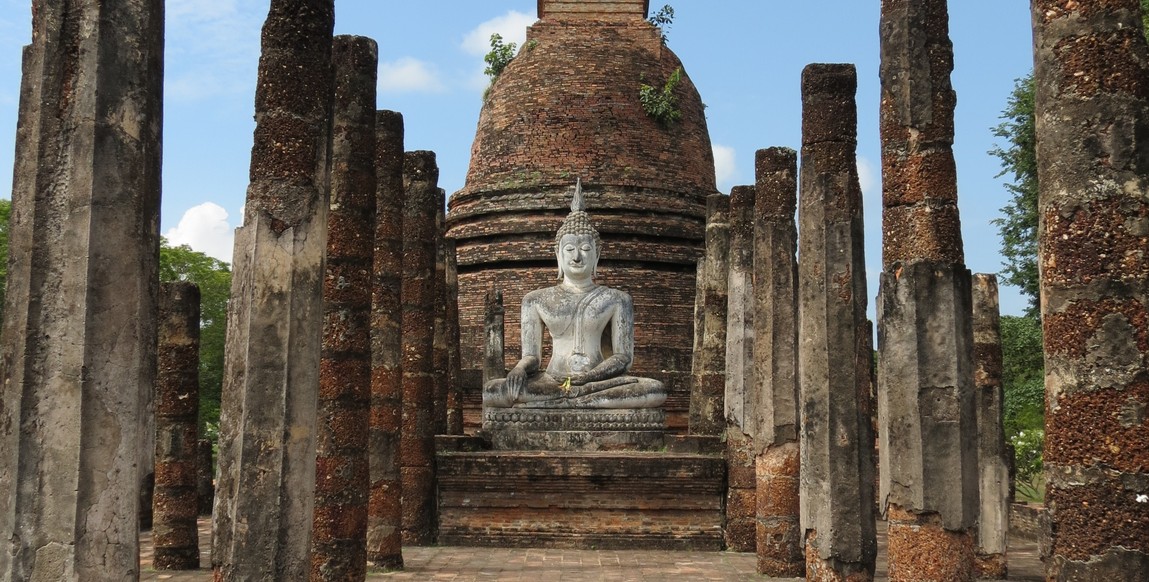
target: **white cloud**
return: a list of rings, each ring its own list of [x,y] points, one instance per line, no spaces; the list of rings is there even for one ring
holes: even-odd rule
[[[717,144],[712,144],[716,178],[720,190],[729,190],[728,183],[734,179],[736,173],[735,152],[734,148]]]
[[[172,246],[186,245],[195,250],[217,259],[230,263],[232,259],[234,235],[234,228],[227,223],[229,215],[225,209],[212,202],[206,202],[187,210],[181,218],[177,226],[167,231],[164,236]]]
[[[864,157],[857,157],[856,162],[857,170],[861,189],[864,195],[869,195],[875,193],[875,189],[880,188],[880,182],[879,177],[871,162]]]
[[[378,92],[383,93],[424,92],[435,92],[444,90],[444,85],[433,65],[424,62],[411,57],[404,57],[394,61],[380,63],[378,75]]]
[[[537,20],[534,16],[512,10],[504,15],[485,21],[464,36],[462,47],[467,53],[482,57],[490,51],[490,38],[492,34],[499,34],[505,43],[514,43],[521,48],[526,38],[526,28]]]

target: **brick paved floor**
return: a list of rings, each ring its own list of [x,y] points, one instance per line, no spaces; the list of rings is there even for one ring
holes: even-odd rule
[[[418,547],[404,549],[405,570],[392,572],[371,572],[367,580],[474,582],[498,581],[557,582],[688,582],[708,580],[734,581],[751,580],[759,582],[770,580],[755,573],[756,559],[753,554],[724,552],[669,552],[659,551],[519,549],[458,547]],[[207,582],[212,578],[209,568],[210,522],[205,519],[200,521],[200,539],[203,558],[201,570],[180,572],[159,572],[151,569],[153,549],[150,532],[144,532],[141,538],[142,581]],[[1038,558],[1036,542],[1013,539],[1009,552],[1010,580],[1038,581],[1043,579],[1043,568]],[[883,580],[886,576],[884,522],[879,527],[879,553],[877,579]]]

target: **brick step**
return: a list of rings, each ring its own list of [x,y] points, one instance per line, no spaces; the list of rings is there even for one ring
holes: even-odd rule
[[[439,515],[439,544],[461,545],[558,548],[721,550],[726,472],[724,457],[715,453],[632,452],[461,451],[441,446],[437,452],[437,472]]]

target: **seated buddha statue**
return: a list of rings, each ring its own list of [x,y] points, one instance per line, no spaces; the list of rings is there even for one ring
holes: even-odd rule
[[[609,409],[658,408],[667,398],[661,381],[627,375],[633,359],[634,325],[632,298],[625,292],[598,285],[593,281],[602,242],[586,211],[579,182],[568,214],[557,234],[555,251],[561,279],[561,284],[527,293],[522,302],[521,315],[522,357],[505,378],[488,381],[483,390],[483,406],[498,408],[590,408]],[[541,369],[543,326],[552,337],[552,356],[545,369]],[[602,339],[609,328],[610,350],[604,354]]]

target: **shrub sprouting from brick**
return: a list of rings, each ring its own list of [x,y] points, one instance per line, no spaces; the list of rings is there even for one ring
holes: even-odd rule
[[[493,82],[502,72],[510,62],[514,59],[517,46],[517,43],[504,43],[502,36],[497,33],[493,33],[490,38],[490,42],[491,50],[484,56],[484,60],[487,64],[484,73],[490,77]]]
[[[668,32],[673,21],[674,17],[674,9],[667,3],[653,15],[648,18],[648,21],[659,29],[662,43],[663,45],[667,44],[668,38]]]
[[[642,106],[647,115],[665,127],[673,124],[681,119],[682,113],[678,108],[678,102],[674,91],[681,79],[682,70],[680,66],[670,76],[661,88],[645,84],[640,85],[639,97]]]
[[[517,43],[504,43],[503,39],[499,33],[493,33],[490,38],[490,42],[491,50],[484,56],[484,60],[487,64],[484,73],[490,77],[490,82],[483,93],[483,100],[486,101],[492,86],[504,70],[516,56]]]

